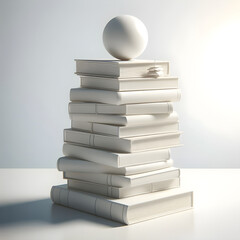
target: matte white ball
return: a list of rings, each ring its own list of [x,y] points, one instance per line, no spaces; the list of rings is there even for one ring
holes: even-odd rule
[[[148,33],[146,28],[142,21],[137,18],[133,16],[127,15],[118,16],[110,20],[105,27],[103,34],[103,39],[104,45],[108,52],[113,56],[121,60],[129,60],[137,57],[142,54],[145,49],[147,45],[148,39]]]

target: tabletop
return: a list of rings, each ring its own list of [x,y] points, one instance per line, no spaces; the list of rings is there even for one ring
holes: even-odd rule
[[[194,209],[170,215],[128,226],[72,209],[66,208],[52,203],[49,197],[51,186],[66,183],[62,178],[62,174],[55,169],[0,169],[0,240],[16,239],[20,240],[51,239],[82,239],[102,239],[106,240],[119,239],[162,239],[166,240],[173,239],[183,240],[194,239],[205,240],[210,239],[217,240],[221,239],[234,240],[240,240],[240,169],[181,169],[181,185],[194,190]]]

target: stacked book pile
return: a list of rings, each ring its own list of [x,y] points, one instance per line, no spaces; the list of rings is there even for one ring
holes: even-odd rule
[[[180,134],[177,113],[173,111],[172,102],[180,101],[180,91],[178,87],[178,78],[169,76],[169,62],[135,60],[129,61],[76,60],[76,73],[81,76],[81,88],[71,89],[70,94],[69,113],[71,121],[71,129],[64,129],[63,157],[58,160],[58,169],[63,172],[63,176],[67,181],[67,185],[53,186],[51,192],[53,202],[127,224],[138,222],[164,215],[192,208],[192,192],[184,190],[180,187],[180,169],[173,167],[173,161],[170,156],[170,147],[180,146]]]

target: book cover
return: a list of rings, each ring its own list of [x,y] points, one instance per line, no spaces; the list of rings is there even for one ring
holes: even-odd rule
[[[181,91],[178,89],[166,89],[158,90],[140,91],[136,91],[118,92],[102,90],[95,89],[81,88],[74,88],[70,90],[70,100],[73,101],[92,102],[99,103],[103,103],[116,105],[131,104],[145,103],[160,102],[175,102],[180,100],[181,95]]]
[[[142,164],[152,163],[156,162],[170,159],[170,149],[157,149],[152,151],[148,151],[133,153],[119,153],[97,149],[87,147],[73,144],[65,143],[63,146],[63,153],[65,156],[69,156],[78,158],[109,166],[118,168],[132,166]]]
[[[139,126],[152,125],[170,123],[175,123],[179,120],[177,112],[173,112],[169,114],[164,114],[142,115],[130,115],[128,116],[124,115],[120,115],[92,114],[69,114],[71,121],[90,122],[108,124],[112,125],[127,126]]]
[[[132,60],[128,61],[114,60],[98,60],[76,59],[76,74],[81,75],[90,75],[97,76],[116,77],[122,78],[131,77],[147,77],[151,74],[149,70],[150,68],[155,67],[161,68],[162,75],[165,76],[169,74],[169,62],[149,60]]]
[[[147,103],[134,104],[118,105],[96,103],[76,102],[78,101],[74,102],[70,102],[68,106],[69,113],[72,114],[92,114],[90,113],[99,114],[106,114],[133,115],[137,115],[156,114],[169,113],[173,112],[173,104],[169,102]]]
[[[118,187],[130,187],[137,186],[149,183],[157,182],[166,180],[180,177],[180,169],[173,167],[168,167],[170,168],[166,168],[159,170],[133,175],[128,176],[112,174],[93,173],[71,172],[64,172],[63,174],[64,178],[68,179],[72,179],[90,182],[106,185]]]
[[[173,123],[158,124],[152,125],[147,125],[139,127],[140,126],[120,126],[105,124],[94,123],[88,122],[72,121],[71,125],[72,129],[81,130],[87,132],[100,134],[114,136],[121,138],[149,135],[167,133],[175,132],[179,131],[179,122]]]
[[[83,191],[93,193],[110,197],[115,198],[124,198],[153,192],[166,190],[179,187],[180,185],[180,178],[173,178],[175,179],[170,179],[158,182],[150,183],[132,187],[122,187],[120,188],[102,184],[83,181],[71,179],[68,180],[68,187],[74,189]]]
[[[164,148],[168,148],[180,145],[180,131],[176,132],[157,134],[142,136],[124,138],[120,138],[115,136],[111,136],[96,134],[85,132],[78,131],[73,129],[64,129],[64,141],[66,142],[85,145],[90,147],[105,149],[110,151],[119,152],[123,152],[128,153],[144,151],[157,149]]]
[[[68,189],[66,185],[62,185],[58,186],[53,186],[51,190],[51,198],[54,203],[58,204],[105,218],[125,224],[131,224],[178,212],[190,209],[193,207],[193,192],[179,188],[162,191],[141,195],[120,199],[115,199],[81,191],[79,190]]]
[[[57,167],[59,171],[72,172],[98,173],[105,173],[112,174],[127,175],[125,176],[131,175],[148,172],[158,170],[169,167],[173,166],[173,161],[172,159],[164,160],[152,163],[136,165],[134,166],[122,167],[118,168],[105,165],[92,162],[76,158],[70,157],[62,157],[58,159],[57,163]]]
[[[88,76],[81,76],[81,87],[86,88],[101,89],[105,90],[118,91],[135,91],[154,90],[165,89],[178,88],[178,78],[174,77],[165,76],[165,77],[150,78],[146,77],[142,78],[112,78]]]

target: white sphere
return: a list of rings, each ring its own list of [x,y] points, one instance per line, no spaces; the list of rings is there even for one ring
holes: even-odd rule
[[[145,49],[147,45],[148,39],[148,33],[146,28],[142,21],[137,18],[133,16],[127,15],[118,16],[110,20],[105,27],[103,34],[103,39],[104,45],[108,52],[113,56],[121,60],[129,60],[137,57],[142,54]]]

